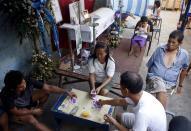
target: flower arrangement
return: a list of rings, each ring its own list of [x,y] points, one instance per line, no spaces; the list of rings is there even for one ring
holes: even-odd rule
[[[48,80],[48,79],[52,78],[54,69],[55,69],[56,65],[54,61],[44,52],[35,53],[34,51],[32,58],[33,71],[32,74],[33,78],[37,79],[38,80]]]
[[[133,14],[129,13],[120,13],[120,10],[118,10],[117,12],[116,10],[114,17],[115,17],[115,21],[111,27],[111,30],[108,38],[109,40],[109,45],[112,47],[116,48],[120,43],[120,36],[124,31],[125,28],[127,28],[126,21],[127,23],[127,17],[130,16],[134,18]]]
[[[39,35],[38,22],[37,24],[38,19],[35,14],[35,10],[32,7],[32,2],[36,1],[38,0],[0,0],[0,11],[1,17],[3,21],[3,27],[2,25],[0,26],[4,28],[6,27],[10,27],[11,29],[16,31],[17,35],[20,40],[20,43],[22,43],[23,39],[29,39],[33,41],[35,51],[37,52],[40,50],[39,47]],[[46,30],[49,31],[49,27],[46,21],[44,22]],[[50,4],[49,0],[47,0],[47,2],[45,6],[49,8],[50,10]],[[44,14],[44,12],[41,12],[41,14]]]
[[[115,48],[120,44],[119,32],[117,30],[113,29],[110,31],[108,38],[109,40],[109,46]]]
[[[0,3],[0,11],[1,15],[3,15],[5,19],[3,20],[5,20],[4,24],[8,24],[9,22],[9,26],[11,25],[15,31],[17,31],[19,37],[22,43],[22,39],[25,38],[31,38],[33,33],[35,32],[37,26],[36,22],[35,13],[31,6],[32,0],[1,0]]]

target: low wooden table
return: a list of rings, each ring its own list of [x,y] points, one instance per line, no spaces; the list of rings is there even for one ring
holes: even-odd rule
[[[64,95],[60,96],[60,97],[51,110],[56,118],[61,120],[65,122],[69,122],[73,124],[78,124],[83,125],[88,127],[97,128],[104,131],[109,131],[109,124],[104,122],[104,116],[105,114],[109,114],[112,115],[114,111],[114,107],[107,105],[102,106],[100,109],[93,107],[93,101],[94,100],[90,99],[89,94],[88,92],[81,91],[76,89],[72,89],[72,92],[76,93],[77,97],[77,103],[75,104],[73,104],[69,102],[70,98],[68,96]],[[71,113],[70,115],[71,110],[76,106],[78,106],[78,109],[76,113],[72,115]],[[89,112],[90,115],[87,117],[83,117],[81,113],[85,111]],[[110,99],[112,98],[97,95],[97,99],[102,99],[107,100],[105,99]]]

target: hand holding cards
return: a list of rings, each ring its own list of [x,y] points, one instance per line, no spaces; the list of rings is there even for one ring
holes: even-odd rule
[[[96,90],[92,89],[94,90],[91,90],[90,97],[93,99],[97,98],[96,97]]]
[[[76,104],[77,102],[77,98],[75,97],[73,97],[69,99],[69,102],[72,104]]]
[[[66,92],[71,98],[76,97],[77,99],[77,95],[73,92],[66,91]]]

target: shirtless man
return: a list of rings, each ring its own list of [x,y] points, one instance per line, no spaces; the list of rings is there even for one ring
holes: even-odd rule
[[[166,90],[169,89],[176,88],[174,87],[178,86],[177,91],[177,93],[182,93],[183,81],[187,73],[187,69],[189,64],[189,60],[187,51],[181,48],[180,46],[182,43],[184,36],[182,32],[177,30],[174,30],[170,35],[167,44],[160,47],[158,47],[149,60],[147,64],[148,70],[147,78],[146,83],[146,91],[156,95],[156,98],[161,102],[164,107],[165,108],[166,108],[167,102],[167,97]],[[178,78],[179,76],[179,80],[178,82]]]

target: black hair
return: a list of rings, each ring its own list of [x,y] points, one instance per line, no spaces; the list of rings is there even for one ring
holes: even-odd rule
[[[10,70],[10,71],[6,73],[4,80],[5,88],[9,89],[11,91],[15,91],[18,85],[21,84],[21,83],[24,78],[24,76],[20,71]]]
[[[184,35],[182,31],[178,30],[174,30],[174,31],[170,33],[169,38],[176,38],[179,43],[181,43],[183,41],[184,37]]]
[[[132,94],[136,94],[140,92],[143,88],[143,81],[142,77],[138,74],[133,72],[127,71],[125,72],[121,75],[121,77],[120,84],[124,87],[128,89]]]
[[[140,22],[148,22],[148,17],[144,16],[142,16]]]
[[[160,0],[159,2],[158,0],[153,3],[155,4],[158,9],[161,5]]]
[[[149,17],[143,16],[141,18],[141,22],[148,22],[149,19],[147,18]]]
[[[92,54],[93,61],[93,65],[96,58],[97,58],[96,53],[97,50],[100,49],[104,49],[106,53],[105,61],[106,63],[104,69],[106,70],[107,65],[108,61],[108,59],[111,59],[112,60],[110,56],[110,54],[109,47],[107,46],[108,45],[102,42],[98,42],[95,46],[93,56]]]
[[[170,121],[169,126],[169,127],[168,131],[190,131],[191,129],[191,123],[186,117],[182,116],[176,116]]]

